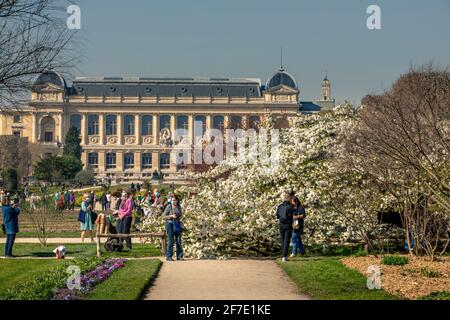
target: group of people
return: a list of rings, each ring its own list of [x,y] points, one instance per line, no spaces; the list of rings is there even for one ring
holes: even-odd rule
[[[285,194],[283,203],[278,206],[276,214],[276,217],[279,221],[279,226],[281,243],[282,257],[282,262],[288,261],[288,257],[290,244],[292,241],[292,252],[290,257],[294,257],[299,253],[304,256],[305,252],[302,239],[304,227],[304,220],[306,215],[305,210],[296,196],[292,194]]]
[[[71,192],[67,190],[66,191],[56,192],[53,196],[53,200],[56,208],[60,209],[61,210],[70,210],[74,211],[75,207],[75,194],[73,191]]]

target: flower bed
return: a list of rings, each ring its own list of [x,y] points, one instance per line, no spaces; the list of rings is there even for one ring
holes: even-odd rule
[[[57,290],[52,300],[78,300],[82,299],[87,294],[92,291],[95,286],[109,278],[114,271],[123,267],[126,261],[126,259],[115,258],[117,259],[109,259],[105,261],[101,264],[97,265],[95,269],[82,275],[80,281],[81,287],[79,290],[75,289],[61,288]]]

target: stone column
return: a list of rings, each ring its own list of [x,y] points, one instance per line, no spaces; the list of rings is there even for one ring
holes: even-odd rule
[[[156,171],[155,170],[159,171],[159,153],[157,152],[153,152],[152,155],[152,172]]]
[[[242,123],[243,129],[248,129],[249,125],[249,116],[247,115],[243,115],[242,118]]]
[[[118,115],[117,113],[117,138],[118,136],[117,143],[120,145],[124,144],[123,143],[123,115],[119,113]]]
[[[99,151],[98,154],[98,171],[100,174],[104,174],[106,171],[106,160],[105,155],[106,155],[105,151]]]
[[[81,155],[81,160],[83,164],[83,168],[86,169],[88,165],[88,153],[87,151],[83,151]]]
[[[136,174],[140,176],[142,171],[142,156],[141,151],[138,151],[134,153],[134,170]]]
[[[102,113],[100,113],[99,116],[99,143],[102,145],[106,144],[105,143],[105,115]]]
[[[158,114],[154,114],[152,117],[153,125],[152,123],[153,129],[153,143],[156,145],[160,144],[159,143],[159,116]]]
[[[32,116],[32,140],[31,138],[32,143],[36,143],[37,141],[37,117],[36,113],[33,113]]]
[[[170,114],[170,128],[172,139],[173,142],[175,138],[176,122],[176,115],[174,114]]]
[[[82,143],[83,145],[87,145],[88,141],[88,131],[87,118],[87,114],[83,112],[81,122],[81,127]]]
[[[191,144],[194,142],[194,115],[192,114],[191,113],[188,117],[188,121],[189,141]]]
[[[117,151],[116,154],[116,172],[118,172],[122,173],[124,169],[123,166],[123,151]]]
[[[136,144],[139,145],[142,143],[141,140],[142,137],[141,132],[141,116],[140,114],[136,114],[135,117],[135,128]]]

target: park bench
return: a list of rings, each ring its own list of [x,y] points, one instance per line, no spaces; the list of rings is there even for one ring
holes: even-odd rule
[[[97,250],[97,257],[100,257],[102,252],[101,245],[101,238],[110,238],[108,237],[117,238],[141,238],[139,239],[146,238],[159,238],[161,239],[162,247],[162,254],[164,255],[166,254],[167,246],[167,238],[165,233],[137,233],[133,234],[97,234],[96,238]]]

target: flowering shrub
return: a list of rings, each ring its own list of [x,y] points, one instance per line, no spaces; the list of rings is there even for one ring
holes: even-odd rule
[[[104,281],[109,278],[112,273],[117,269],[124,267],[126,260],[124,259],[109,259],[101,264],[95,267],[95,269],[82,275],[80,280],[81,288],[80,290],[71,290],[67,288],[61,288],[57,290],[52,300],[78,300],[91,291],[98,284]]]

